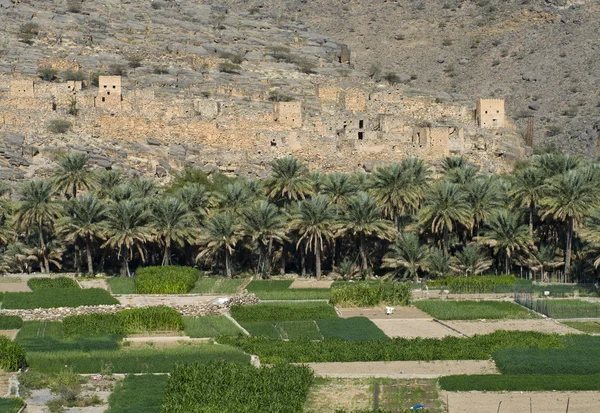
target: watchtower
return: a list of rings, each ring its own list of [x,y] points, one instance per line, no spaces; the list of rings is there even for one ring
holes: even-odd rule
[[[482,128],[497,128],[504,127],[505,119],[505,105],[503,99],[480,99],[477,103],[476,114],[478,125]]]
[[[97,107],[111,109],[117,109],[121,107],[122,95],[121,76],[99,76],[98,83],[98,94],[95,99],[95,106]]]

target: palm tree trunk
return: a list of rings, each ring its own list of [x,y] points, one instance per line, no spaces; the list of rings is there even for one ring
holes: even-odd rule
[[[41,221],[38,226],[39,235],[40,247],[42,253],[44,265],[44,272],[49,273],[49,263],[47,255],[46,247],[45,242],[43,237],[42,226]]]
[[[361,232],[359,236],[359,244],[361,260],[361,269],[363,272],[367,270],[367,261],[365,235]]]
[[[165,247],[162,260],[162,266],[166,266],[170,265],[170,258],[171,254],[170,249],[170,240],[165,240]]]
[[[505,274],[507,275],[509,274],[510,262],[510,258],[508,254],[509,253],[506,253],[505,260]]]
[[[570,274],[571,259],[572,240],[574,221],[572,217],[567,217],[567,231],[566,238],[565,261],[565,271],[564,269],[565,277],[565,283],[568,279]]]
[[[81,267],[81,253],[79,245],[76,239],[74,247],[74,259],[75,269],[76,273],[80,274],[82,272]]]
[[[318,244],[315,248],[315,262],[316,274],[317,280],[320,280],[321,276],[321,254],[320,247]]]
[[[270,237],[267,250],[265,258],[265,274],[268,276],[266,277],[270,276],[271,270],[271,257],[272,253],[273,239],[271,238]]]
[[[225,252],[225,260],[226,274],[228,278],[232,278],[231,263],[231,257],[228,249],[226,247]]]
[[[282,246],[282,248],[280,260],[280,267],[279,269],[280,275],[285,275],[286,263],[286,259],[285,254],[286,252],[285,247],[285,243],[283,243]]]
[[[530,202],[529,215],[529,228],[530,236],[533,236],[533,218],[535,206],[533,202],[534,201]]]
[[[443,251],[445,256],[448,257],[448,249],[449,237],[449,233],[448,226],[446,225],[444,225],[443,240]]]
[[[122,275],[126,277],[129,277],[130,275],[128,261],[127,253],[124,253],[123,255],[122,268]]]
[[[263,275],[265,272],[265,246],[259,241],[258,243],[259,257],[256,269],[256,276],[258,280],[263,279]]]
[[[88,269],[88,273],[91,277],[94,273],[93,268],[93,264],[91,246],[91,242],[90,240],[86,238],[85,242],[86,244],[87,264]]]

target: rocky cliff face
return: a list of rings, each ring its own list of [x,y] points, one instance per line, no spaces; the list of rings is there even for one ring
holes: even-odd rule
[[[506,169],[512,160],[528,153],[518,129],[508,118],[504,129],[480,129],[475,118],[475,100],[461,93],[429,92],[437,89],[437,82],[426,82],[423,89],[415,87],[422,74],[399,78],[400,84],[389,85],[358,69],[361,54],[328,36],[316,34],[302,23],[272,14],[264,5],[231,7],[204,4],[200,1],[159,2],[109,0],[99,3],[84,1],[0,1],[0,126],[1,142],[0,178],[16,180],[49,174],[55,155],[65,151],[86,151],[97,167],[122,169],[130,173],[164,176],[186,165],[249,175],[264,175],[267,162],[276,157],[294,153],[320,170],[369,170],[380,164],[416,155],[435,160],[452,153],[465,154],[488,170]]]

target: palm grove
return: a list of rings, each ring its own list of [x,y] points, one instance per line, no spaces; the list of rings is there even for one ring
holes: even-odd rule
[[[27,181],[12,194],[8,186],[1,187],[0,216],[1,271],[12,272],[71,270],[92,274],[98,272],[129,274],[131,269],[143,265],[194,265],[230,276],[237,273],[254,272],[258,278],[289,271],[320,276],[327,270],[346,277],[376,275],[409,279],[442,277],[451,274],[470,276],[487,273],[508,273],[519,271],[540,280],[552,275],[566,281],[594,281],[600,246],[600,164],[558,153],[544,153],[517,165],[510,175],[486,175],[460,157],[447,157],[434,169],[416,157],[378,168],[372,173],[321,173],[309,170],[305,164],[290,156],[272,161],[270,177],[260,180],[228,177],[217,172],[208,175],[196,169],[185,169],[165,187],[151,179],[123,177],[118,171],[92,171],[85,154],[66,154],[58,159],[58,166],[50,179]]]

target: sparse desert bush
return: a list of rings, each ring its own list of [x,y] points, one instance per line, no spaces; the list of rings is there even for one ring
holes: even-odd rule
[[[126,56],[126,59],[128,62],[129,67],[134,68],[138,68],[142,66],[143,57],[141,55],[135,54],[131,54]]]
[[[75,71],[67,70],[63,72],[62,73],[62,78],[66,81],[84,81],[85,79],[85,75],[84,73],[80,71]]]
[[[47,81],[52,81],[56,79],[57,77],[58,71],[50,67],[40,67],[38,70],[39,75],[42,80]]]
[[[153,65],[153,73],[156,74],[160,75],[165,74],[169,74],[169,71],[167,67],[159,65],[155,65],[154,67]]]
[[[67,3],[67,10],[72,13],[81,13],[82,9],[82,0],[68,0]]]
[[[241,70],[242,70],[241,66],[234,64],[230,62],[223,62],[219,64],[219,71],[223,73],[236,74],[240,74]]]
[[[33,40],[39,33],[40,29],[38,23],[25,23],[20,26],[18,36],[20,41],[29,45],[33,44]]]
[[[114,76],[126,76],[127,74],[127,70],[125,66],[121,64],[110,64],[108,70],[108,74]]]
[[[237,64],[241,64],[244,60],[244,58],[241,54],[228,52],[221,52],[217,55],[221,58],[227,59],[231,61],[232,63]]]
[[[53,133],[58,134],[63,134],[67,132],[72,128],[72,124],[70,121],[63,119],[54,119],[49,122],[48,126],[48,130]]]

